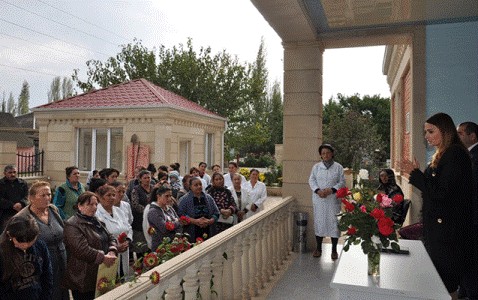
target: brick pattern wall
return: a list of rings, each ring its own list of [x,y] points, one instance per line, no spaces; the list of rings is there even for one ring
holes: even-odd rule
[[[411,72],[409,68],[404,74],[402,82],[403,86],[402,87],[403,91],[402,96],[403,94],[402,109],[402,129],[401,127],[402,133],[402,141],[401,158],[410,160],[412,159],[411,154],[411,131],[407,132],[407,112],[409,114],[409,118],[411,118],[411,113],[412,91],[412,83]]]

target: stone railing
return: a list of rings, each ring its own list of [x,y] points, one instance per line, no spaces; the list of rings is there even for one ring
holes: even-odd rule
[[[292,240],[293,235],[292,220],[295,201],[292,197],[269,200],[266,209],[252,217],[213,237],[182,254],[173,258],[140,276],[135,282],[125,283],[97,299],[159,299],[163,297],[167,300],[176,299],[249,299],[264,294],[278,278],[278,274],[283,271],[285,265],[291,260]],[[149,275],[156,270],[161,276],[159,284],[153,285],[149,279]]]

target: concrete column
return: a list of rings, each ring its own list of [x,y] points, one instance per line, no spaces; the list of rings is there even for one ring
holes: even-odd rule
[[[6,165],[16,165],[17,141],[0,141],[0,168],[3,173],[3,171]]]
[[[308,239],[308,245],[313,245],[313,230],[311,193],[308,183],[311,168],[319,159],[318,148],[322,141],[322,84],[323,50],[321,43],[284,43],[284,124],[283,183],[282,192],[284,196],[294,196],[298,202],[297,210],[309,212]]]

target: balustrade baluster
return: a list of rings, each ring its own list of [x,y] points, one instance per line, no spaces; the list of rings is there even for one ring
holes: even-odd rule
[[[226,299],[224,298],[223,287],[223,279],[224,259],[222,253],[222,252],[214,256],[211,266],[212,267],[213,279],[214,284],[213,285],[213,290],[215,291],[215,295],[212,297],[215,299]]]
[[[182,287],[180,284],[180,279],[176,276],[175,276],[170,279],[169,280],[169,284],[167,290],[166,288],[165,300],[182,300]]]
[[[233,298],[231,299],[242,299],[242,258],[243,253],[242,244],[240,238],[237,238],[233,248],[234,254],[232,262],[233,278],[232,282],[233,284]]]
[[[233,299],[233,266],[234,254],[233,249],[234,249],[233,245],[233,241],[231,241],[227,243],[225,254],[226,253],[227,257],[224,261],[223,275],[222,284],[224,299]]]
[[[199,285],[199,293],[202,300],[206,300],[211,299],[211,280],[212,276],[211,267],[211,262],[207,259],[201,266],[198,273]]]
[[[241,261],[242,261],[242,284],[243,282],[242,291],[243,299],[249,299],[251,296],[250,292],[249,279],[250,275],[249,260],[249,256],[250,242],[249,235],[245,233],[243,233],[241,238],[242,238],[242,245],[243,253]]]
[[[251,228],[249,235],[250,244],[249,251],[249,280],[250,296],[253,297],[257,295],[257,290],[256,277],[257,273],[256,260],[256,247],[257,239],[256,230],[255,228]]]
[[[186,274],[183,278],[184,282],[183,281],[184,299],[187,300],[196,300],[198,297],[197,293],[198,293],[199,284],[198,280],[197,269],[195,269],[197,268],[187,269]]]
[[[264,255],[263,254],[263,248],[264,244],[263,241],[263,237],[264,237],[262,229],[263,227],[263,223],[261,222],[256,225],[256,242],[255,249],[256,273],[256,289],[261,290],[264,286],[263,269],[262,271]]]

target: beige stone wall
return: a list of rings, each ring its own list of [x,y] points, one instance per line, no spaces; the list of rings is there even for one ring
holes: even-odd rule
[[[16,161],[17,143],[16,141],[0,141],[0,169],[2,173],[1,177],[3,177],[3,172],[4,168],[6,165],[15,164]]]
[[[125,172],[127,161],[126,154],[128,145],[131,145],[131,135],[136,134],[141,145],[147,145],[150,150],[149,156],[150,162],[158,166],[162,164],[166,165],[179,160],[179,142],[184,141],[191,141],[189,162],[196,167],[199,162],[204,160],[204,136],[206,132],[216,134],[214,147],[215,157],[221,157],[222,153],[220,141],[225,128],[225,121],[221,119],[202,116],[189,112],[175,110],[170,108],[138,109],[132,109],[119,110],[77,111],[35,112],[35,117],[39,126],[40,148],[45,149],[45,167],[46,175],[51,177],[53,185],[61,184],[65,179],[64,168],[76,164],[76,128],[123,128],[123,167],[121,172]],[[81,181],[86,182],[86,172],[83,172]]]

